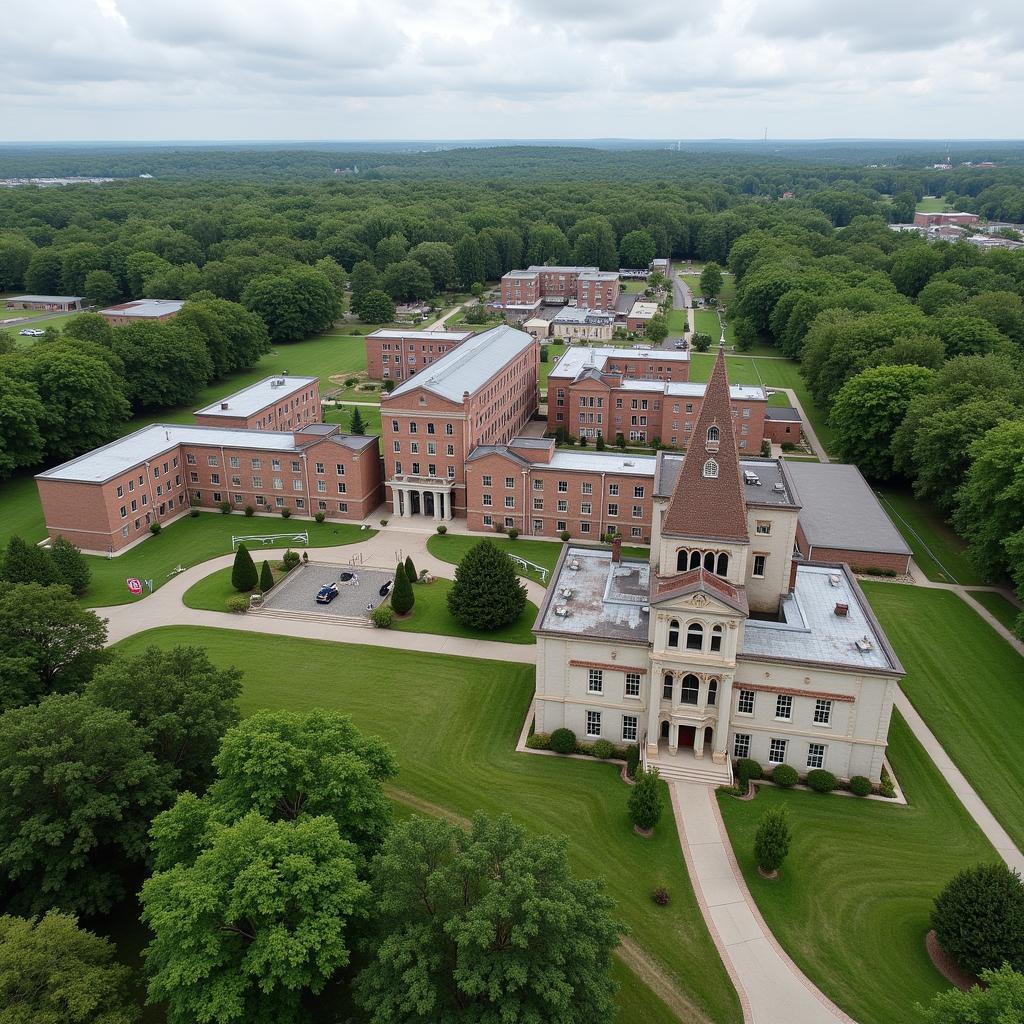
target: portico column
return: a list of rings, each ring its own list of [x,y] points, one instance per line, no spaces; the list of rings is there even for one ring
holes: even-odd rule
[[[434,497],[433,506],[433,515],[434,521],[440,521],[442,517],[441,506],[442,494],[438,491],[432,492]]]
[[[407,489],[403,488],[398,491],[401,497],[401,517],[408,518],[411,514],[411,505],[409,492]]]
[[[652,665],[648,682],[648,710],[647,733],[646,739],[648,756],[656,756],[660,736],[659,723],[659,716],[661,692],[660,675],[656,667]]]
[[[693,749],[695,758],[702,759],[704,755],[704,736],[705,726],[701,724],[696,727],[693,744]]]
[[[731,705],[732,677],[722,677],[718,699],[718,711],[713,743],[713,761],[717,764],[725,764],[728,759],[728,744],[729,720]]]
[[[453,518],[453,509],[452,505],[453,495],[454,491],[449,491],[446,496],[445,507],[445,519],[451,521]]]

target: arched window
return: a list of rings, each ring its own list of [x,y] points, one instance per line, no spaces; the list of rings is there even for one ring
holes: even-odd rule
[[[699,622],[695,622],[688,625],[686,632],[686,649],[700,651],[703,647],[704,628]]]
[[[709,459],[704,463],[703,470],[703,477],[711,479],[717,479],[719,475],[719,470],[718,463],[713,459]]]
[[[707,701],[707,706],[716,706],[717,702],[718,682],[716,679],[711,679],[708,684]]]
[[[710,642],[710,648],[711,652],[719,652],[722,650],[723,636],[723,627],[720,625],[716,625],[711,629]]]
[[[663,680],[663,699],[671,701],[673,696],[673,678],[671,674],[665,673]]]
[[[728,573],[729,555],[723,552],[718,554],[717,561],[716,574],[724,578]]]
[[[698,704],[699,692],[699,680],[697,676],[692,674],[686,674],[682,680],[680,694],[680,703],[694,705]]]
[[[677,551],[677,571],[686,571],[688,568],[688,553],[684,550]]]
[[[701,560],[702,556],[700,551],[692,551],[690,554],[689,567],[690,569],[699,568],[701,565]]]
[[[719,442],[720,438],[720,432],[718,427],[712,424],[707,431],[707,441],[712,443]]]
[[[679,642],[680,630],[678,620],[672,619],[669,624],[667,647],[671,648],[679,648]]]
[[[704,568],[708,571],[713,573],[715,570],[715,562],[716,560],[715,553],[710,551],[705,553],[704,558]]]

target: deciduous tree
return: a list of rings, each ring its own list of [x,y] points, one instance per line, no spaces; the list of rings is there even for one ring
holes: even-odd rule
[[[1024,974],[1016,972],[1009,965],[1005,964],[997,970],[986,970],[981,973],[982,986],[974,986],[967,992],[951,988],[937,994],[927,1007],[917,1006],[923,1024],[1009,1024],[1024,1020]]]
[[[702,293],[710,299],[717,299],[721,292],[724,281],[721,268],[717,262],[709,261],[702,270],[700,276],[700,285]]]
[[[641,770],[636,773],[634,785],[630,792],[628,807],[631,819],[636,827],[648,831],[654,828],[660,818],[662,811],[662,803],[660,781],[658,770],[653,768],[647,771]]]
[[[395,319],[395,307],[394,303],[388,294],[382,290],[374,289],[362,295],[357,299],[353,296],[353,309],[364,322],[371,324],[389,323]]]
[[[482,540],[471,548],[456,567],[454,582],[447,595],[447,607],[457,621],[468,628],[491,631],[516,621],[522,615],[526,602],[526,590],[516,574],[514,564],[507,554],[489,540]]]
[[[773,809],[765,812],[759,820],[755,836],[754,853],[757,864],[761,871],[767,874],[778,872],[788,854],[791,840],[788,820],[784,811]]]

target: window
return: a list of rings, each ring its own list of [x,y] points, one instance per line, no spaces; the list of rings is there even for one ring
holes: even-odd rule
[[[638,538],[642,536],[643,532],[641,527],[633,526],[635,527],[631,527],[631,537]]]
[[[733,755],[737,758],[745,758],[749,757],[750,749],[750,734],[734,734],[734,744]]]
[[[680,703],[684,704],[695,705],[698,703],[699,693],[699,680],[697,676],[692,674],[687,674],[682,679],[680,695]]]
[[[588,710],[586,713],[586,735],[589,737],[600,737],[601,733],[601,712]]]
[[[533,481],[533,489],[537,491],[543,491],[543,480],[539,478],[535,478]]]
[[[724,577],[728,574],[728,568],[729,558],[727,553],[718,553],[715,571],[717,576]]]
[[[626,697],[640,697],[640,692],[641,678],[640,673],[634,673],[630,672],[625,674],[625,685],[624,692]]]
[[[482,495],[482,503],[484,507],[491,507],[493,503],[492,500],[492,496],[486,493]]]
[[[211,454],[208,458],[208,466],[217,467],[219,464],[217,456]]]
[[[303,483],[301,479],[293,479],[292,485],[294,491],[303,491]]]
[[[484,526],[491,526],[493,522],[492,516],[488,515],[483,515],[482,520]]]
[[[775,718],[778,720],[791,720],[792,716],[792,696],[780,693],[777,697]]]
[[[505,485],[507,489],[513,489],[515,485],[515,481],[513,477],[505,477]]]
[[[719,475],[719,470],[718,463],[713,459],[709,459],[704,463],[703,470],[703,477],[710,479],[717,479]]]
[[[116,496],[121,499],[124,495],[124,490],[123,486],[119,485],[116,489]]]
[[[557,512],[567,512],[568,508],[568,503],[566,499],[561,499],[557,501]]]
[[[272,470],[276,471],[280,471],[281,465],[280,460],[275,458],[271,460],[271,466]]]
[[[663,699],[671,701],[673,697],[673,678],[670,674],[666,673],[663,679]]]
[[[504,499],[504,504],[505,508],[510,509],[515,509],[515,496],[506,496]]]
[[[283,485],[282,478],[278,477],[274,477],[272,483],[273,488],[278,490],[282,489]]]
[[[592,503],[588,501],[589,502],[581,502],[580,509],[580,514],[583,515],[588,515],[588,516],[592,514]]]
[[[826,750],[826,745],[818,743],[809,743],[806,765],[809,769],[820,769],[824,767]]]
[[[491,475],[484,474],[482,478],[482,486],[487,487],[492,487],[492,479]]]
[[[763,578],[765,574],[766,558],[767,556],[763,554],[755,554],[753,561],[753,565],[752,576],[755,578]]]
[[[567,493],[568,489],[568,482],[565,480],[559,480],[557,485],[557,489],[559,493]]]
[[[581,494],[589,495],[593,493],[593,484],[589,482],[584,482],[581,486]]]
[[[751,690],[741,689],[738,694],[737,709],[737,713],[751,715],[754,713],[755,699],[755,692]]]
[[[610,483],[608,489],[609,496],[619,496],[619,484],[615,483]]]
[[[191,471],[189,474],[190,482],[195,483],[199,483],[199,476],[197,472]]]
[[[235,456],[230,456],[228,462],[229,460],[229,467],[236,469],[240,468],[240,458]]]
[[[401,444],[399,440],[393,440],[393,452],[397,454],[401,454]]]
[[[707,431],[707,441],[710,443],[717,443],[720,439],[720,432],[718,427],[712,424]]]
[[[119,510],[120,518],[127,518],[127,510],[126,506],[121,505]]]
[[[711,679],[708,684],[707,701],[707,706],[717,706],[718,679]]]
[[[638,721],[637,716],[627,715],[623,715],[622,720],[622,741],[635,742],[637,738],[637,725]]]
[[[592,668],[588,670],[588,692],[593,693],[603,693],[603,670]]]
[[[215,485],[219,485],[221,481],[220,482],[220,477],[219,473],[211,473],[211,484]]]
[[[452,423],[446,423],[445,428],[445,435],[452,436],[454,432]]]
[[[412,441],[414,442],[410,442],[410,454],[419,454],[420,448],[418,442]]]
[[[533,531],[536,535],[543,532],[543,520],[539,519],[533,519],[532,523],[533,525]]]
[[[769,764],[775,764],[783,763],[786,755],[787,740],[783,739],[772,738],[770,741],[769,754]]]
[[[259,470],[261,467],[261,460],[258,458],[252,458],[251,461],[251,468],[254,470]]]
[[[831,722],[832,706],[832,700],[826,699],[816,699],[813,715],[813,720],[814,724],[823,725],[829,725]]]
[[[702,624],[694,622],[688,625],[686,632],[686,649],[699,651],[703,649],[703,640],[704,630]]]
[[[348,513],[348,502],[338,502],[338,511],[341,513]]]
[[[543,511],[544,503],[543,498],[533,497],[533,511]]]
[[[608,513],[607,513],[609,517],[618,517],[619,511],[619,507],[617,503],[609,503],[608,506]]]
[[[668,639],[667,646],[670,648],[679,648],[679,636],[680,630],[678,620],[672,619],[669,624]]]
[[[711,629],[710,644],[710,651],[714,653],[718,653],[722,651],[723,635],[723,627],[720,625],[716,625]]]
[[[190,453],[186,453],[186,463],[189,465],[196,465],[196,458],[194,454]],[[140,486],[142,482],[142,478],[140,476]]]

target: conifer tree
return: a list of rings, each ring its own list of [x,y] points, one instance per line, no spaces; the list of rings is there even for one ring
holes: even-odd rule
[[[6,582],[14,584],[25,583],[36,583],[47,586],[55,582],[55,567],[48,553],[40,547],[27,542],[19,536],[11,536],[4,554],[0,575]]]
[[[366,428],[365,421],[363,420],[361,412],[358,406],[354,406],[351,417],[349,432],[354,435],[365,435]]]
[[[517,620],[523,612],[526,602],[526,589],[517,577],[513,561],[490,540],[484,540],[469,550],[456,569],[454,583],[448,595],[447,602],[449,611],[459,623],[470,628],[491,631]]]
[[[273,587],[274,583],[272,571],[268,560],[264,560],[260,572],[259,588],[263,593],[267,593]]]
[[[251,556],[244,544],[240,544],[237,550],[232,571],[232,585],[235,590],[244,593],[255,589],[259,581],[259,577],[255,565]]]
[[[62,536],[57,536],[51,547],[50,554],[56,579],[56,581],[69,587],[76,596],[82,596],[88,588],[91,575],[91,571],[85,558],[77,547]]]
[[[391,596],[391,606],[396,614],[403,615],[411,611],[415,600],[411,585],[403,563],[399,562],[396,569],[395,581]]]
[[[413,584],[417,582],[419,578],[417,571],[413,562],[411,556],[407,556],[404,563],[405,572],[409,582]]]

